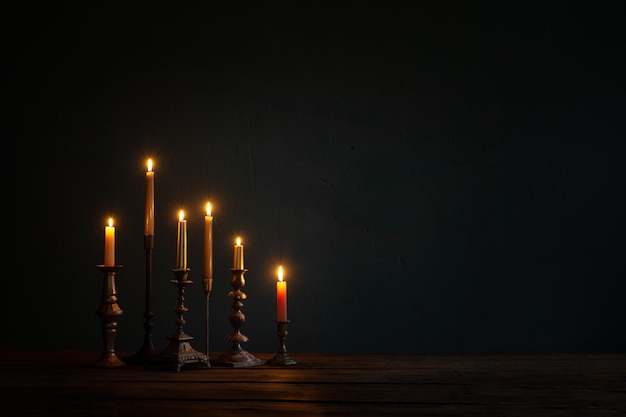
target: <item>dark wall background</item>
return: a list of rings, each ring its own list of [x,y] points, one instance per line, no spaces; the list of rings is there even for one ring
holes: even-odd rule
[[[23,2],[3,12],[4,153],[6,248],[2,348],[101,349],[99,316],[102,277],[95,266],[103,261],[103,227],[109,215],[117,221],[118,300],[123,310],[116,342],[117,350],[137,350],[143,342],[144,280],[143,220],[145,160],[154,158],[156,175],[156,230],[153,279],[154,343],[160,350],[174,329],[177,290],[172,284],[178,209],[185,208],[189,222],[191,286],[187,288],[187,332],[196,337],[195,348],[204,349],[205,301],[200,278],[204,201],[214,204],[215,282],[209,305],[211,351],[228,349],[232,245],[239,234],[245,242],[247,274],[244,334],[251,352],[275,352],[275,269],[282,262],[289,285],[290,352],[469,352],[620,351],[626,349],[626,314],[623,258],[625,228],[623,7],[605,4],[468,2],[427,4],[420,2],[161,2],[143,4]]]

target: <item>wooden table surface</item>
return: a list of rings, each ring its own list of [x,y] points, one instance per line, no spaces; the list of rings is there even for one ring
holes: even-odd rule
[[[243,368],[212,367],[208,369],[183,368],[179,371],[129,365],[121,368],[103,369],[92,366],[101,357],[98,351],[24,351],[4,350],[0,359],[0,404],[3,416],[186,416],[435,416],[626,416],[626,354],[549,354],[439,355],[335,354],[289,353],[299,364],[283,367],[259,366]],[[254,354],[267,361],[273,354]]]

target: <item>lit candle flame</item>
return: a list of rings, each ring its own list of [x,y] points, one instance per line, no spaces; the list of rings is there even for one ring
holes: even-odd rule
[[[152,172],[152,166],[153,164],[152,159],[148,159],[147,164],[147,168],[148,172]]]
[[[207,216],[211,216],[211,203],[209,202],[207,202],[206,209]]]
[[[113,218],[109,218],[108,221],[109,228],[110,227],[114,226],[113,225]]]
[[[282,266],[279,266],[278,271],[278,281],[282,282],[283,280],[283,271]]]
[[[241,245],[241,241],[240,237],[237,237],[236,240],[236,245],[239,245],[237,246]]]
[[[184,211],[182,210],[180,210],[179,215],[179,221],[183,221],[184,219]]]

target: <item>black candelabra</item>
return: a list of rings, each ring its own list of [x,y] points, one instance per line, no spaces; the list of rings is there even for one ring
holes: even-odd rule
[[[151,305],[152,281],[152,256],[154,245],[154,235],[144,235],[145,263],[145,306],[144,317],[145,321],[143,326],[145,331],[143,344],[139,351],[124,360],[131,364],[145,364],[152,360],[156,352],[153,344],[152,331],[153,326],[152,319],[154,316]]]

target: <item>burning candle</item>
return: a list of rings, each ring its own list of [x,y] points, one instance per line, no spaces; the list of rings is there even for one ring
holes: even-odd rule
[[[154,235],[154,173],[152,169],[152,160],[148,159],[147,163],[146,182],[146,189],[145,212],[144,235]]]
[[[184,219],[184,211],[180,209],[179,216],[177,235],[176,265],[176,269],[183,269],[187,268],[187,220]]]
[[[234,252],[233,269],[239,270],[243,270],[244,268],[244,249],[242,244],[241,243],[241,239],[237,236],[236,243],[234,246]]]
[[[278,280],[276,285],[277,297],[277,322],[287,322],[287,283],[283,279],[283,271],[282,266],[279,266],[278,271]]]
[[[104,266],[115,266],[115,228],[113,225],[113,219],[109,217],[108,223],[105,227],[105,232],[104,255]]]
[[[206,208],[204,238],[203,278],[205,287],[204,290],[207,292],[211,290],[213,266],[213,253],[212,230],[212,226],[213,218],[211,214],[211,203],[207,201]]]

